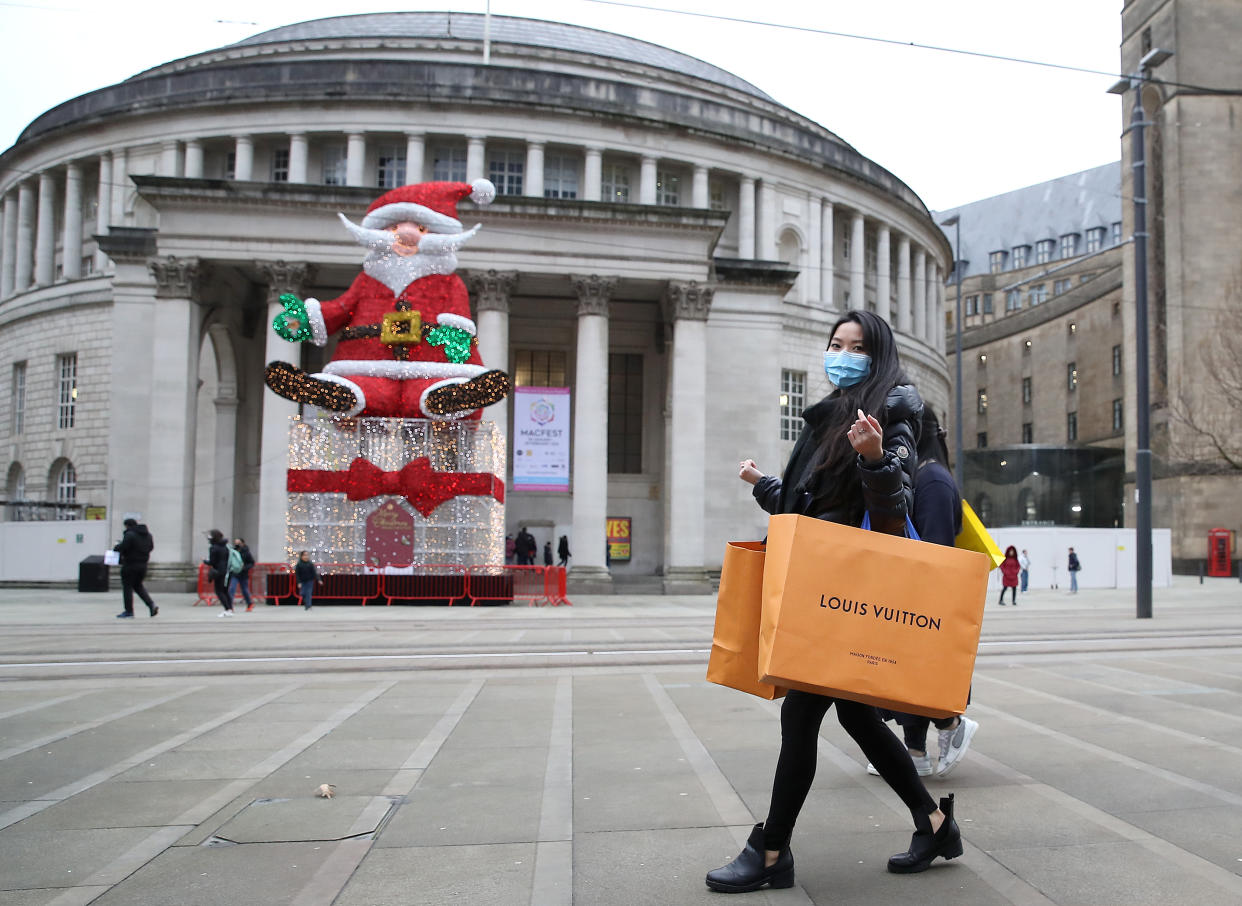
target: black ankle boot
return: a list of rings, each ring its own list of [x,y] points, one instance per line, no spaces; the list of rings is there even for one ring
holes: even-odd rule
[[[917,873],[926,870],[936,858],[952,859],[964,854],[960,831],[953,817],[953,794],[941,799],[940,808],[945,818],[939,830],[933,834],[929,815],[916,816],[916,829],[908,851],[891,857],[888,862],[888,871],[895,873]]]
[[[792,887],[794,883],[794,865],[792,853],[788,845],[781,850],[776,862],[770,867],[764,866],[765,856],[762,823],[755,825],[743,850],[731,863],[706,874],[706,884],[709,889],[719,892],[736,893],[755,891],[767,885],[774,889]]]

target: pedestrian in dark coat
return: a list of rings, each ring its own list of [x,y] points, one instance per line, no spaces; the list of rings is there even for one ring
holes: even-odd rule
[[[999,604],[1003,606],[1006,589],[1011,590],[1012,603],[1015,607],[1021,567],[1016,547],[1010,545],[1005,552],[1005,558],[1000,566],[1002,577],[1002,587]]]
[[[121,619],[134,617],[133,604],[133,596],[136,592],[139,597],[147,606],[151,617],[156,616],[159,609],[146,590],[143,584],[153,546],[153,538],[145,524],[141,524],[131,517],[124,520],[124,531],[123,538],[113,549],[119,553],[124,611],[116,616]]]
[[[553,565],[553,553],[550,541],[546,541],[543,550],[543,559],[544,565],[549,567]]]
[[[922,402],[900,365],[892,331],[883,319],[867,311],[850,311],[833,326],[824,359],[824,371],[837,390],[802,413],[805,424],[781,478],[762,474],[752,459],[739,463],[739,477],[754,485],[753,496],[768,513],[797,513],[858,527],[866,511],[876,531],[903,533],[911,502]],[[942,799],[939,809],[920,779],[908,751],[871,706],[790,689],[781,709],[781,743],[767,820],[754,827],[745,848],[732,863],[707,874],[707,885],[714,890],[733,893],[794,885],[794,865],[789,843],[796,820],[814,778],[822,719],[834,704],[839,722],[910,810],[916,829],[909,850],[888,860],[889,871],[900,873],[922,872],[938,857],[952,858],[963,854],[960,833],[952,814],[952,797]]]
[[[218,529],[213,529],[208,532],[209,547],[208,558],[204,561],[208,566],[208,577],[211,582],[222,607],[220,617],[233,617],[232,600],[228,592],[228,570],[229,550],[224,534]]]
[[[312,604],[314,587],[319,578],[319,574],[307,551],[301,551],[295,567],[295,575],[303,605],[305,611],[311,610]]]
[[[1073,548],[1071,546],[1068,550],[1068,561],[1067,568],[1070,575],[1071,585],[1070,594],[1076,594],[1078,590],[1078,585],[1077,574],[1081,569],[1081,565],[1078,557]]]
[[[239,587],[247,607],[247,611],[253,611],[253,603],[250,588],[250,573],[255,564],[255,559],[243,538],[238,537],[234,539],[233,547],[240,555],[242,559],[242,572],[230,574],[227,593],[231,601],[234,597]]]
[[[565,568],[571,555],[568,540],[566,535],[561,535],[558,544],[558,565]]]

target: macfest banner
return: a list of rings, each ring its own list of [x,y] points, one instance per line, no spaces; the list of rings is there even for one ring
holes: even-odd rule
[[[514,391],[513,490],[569,493],[570,409],[570,388],[519,386]]]

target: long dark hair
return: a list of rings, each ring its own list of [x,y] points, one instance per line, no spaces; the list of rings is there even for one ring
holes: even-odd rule
[[[835,402],[822,428],[816,453],[815,482],[819,489],[815,496],[819,507],[846,502],[852,509],[861,510],[861,494],[853,477],[854,451],[845,434],[860,409],[876,418],[884,430],[886,418],[885,404],[888,393],[893,387],[910,382],[900,363],[893,335],[888,323],[869,311],[852,310],[845,313],[833,326],[829,334],[830,339],[843,324],[853,321],[861,327],[864,346],[871,360],[870,370],[863,381],[851,387],[838,389],[828,398]]]
[[[947,433],[941,426],[931,405],[925,405],[921,417],[921,432],[917,451],[919,464],[933,461],[938,462],[947,468],[950,464],[949,454],[945,438]]]

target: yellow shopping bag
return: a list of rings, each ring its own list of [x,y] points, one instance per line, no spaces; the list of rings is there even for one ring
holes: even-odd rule
[[[954,546],[959,549],[975,551],[986,554],[991,560],[991,569],[997,568],[1004,560],[1004,555],[975,512],[966,501],[962,499],[962,530],[955,539]]]

